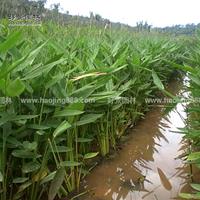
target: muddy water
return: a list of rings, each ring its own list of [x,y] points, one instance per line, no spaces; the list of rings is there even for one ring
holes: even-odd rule
[[[132,130],[127,141],[122,149],[115,158],[104,162],[94,169],[84,182],[84,188],[89,190],[90,192],[81,198],[87,200],[142,200],[168,200],[176,198],[180,192],[187,191],[190,179],[188,175],[190,171],[188,167],[184,163],[180,155],[184,154],[187,150],[187,142],[183,140],[183,135],[176,133],[178,127],[182,128],[185,127],[184,119],[186,118],[183,105],[179,104],[167,115],[163,115],[163,106],[157,106],[145,115],[145,119],[141,120]],[[170,85],[169,90],[176,95],[180,95],[183,91],[181,81],[173,81]]]

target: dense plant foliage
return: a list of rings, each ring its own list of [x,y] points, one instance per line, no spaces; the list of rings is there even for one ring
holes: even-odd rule
[[[200,42],[200,33],[198,33],[197,36],[197,42],[191,46],[188,47],[187,55],[184,67],[176,64],[174,64],[174,67],[177,68],[184,70],[186,72],[189,79],[189,84],[187,84],[188,97],[187,98],[189,99],[188,104],[186,109],[187,117],[187,127],[183,129],[181,129],[181,132],[185,134],[185,138],[189,141],[190,146],[190,150],[187,157],[187,161],[191,168],[191,169],[195,166],[199,171],[200,165],[200,71],[199,67],[200,61]],[[196,192],[192,193],[181,193],[180,196],[187,199],[200,199],[200,184],[196,183],[192,183],[191,186]],[[193,177],[193,173],[192,175],[192,180],[196,180],[196,177]]]
[[[57,195],[61,197],[78,188],[81,178],[88,173],[88,160],[99,154],[103,156],[107,155],[111,148],[115,149],[117,140],[122,136],[129,125],[135,123],[149,107],[145,102],[145,98],[155,96],[159,89],[164,91],[164,87],[174,70],[166,61],[169,60],[175,63],[180,63],[181,46],[174,40],[156,35],[135,35],[126,31],[116,32],[112,29],[91,29],[72,27],[65,28],[50,24],[46,24],[41,27],[35,28],[28,27],[10,29],[2,24],[0,36],[0,94],[1,98],[0,113],[0,200],[17,199],[41,200],[48,195],[49,200],[54,199]]]

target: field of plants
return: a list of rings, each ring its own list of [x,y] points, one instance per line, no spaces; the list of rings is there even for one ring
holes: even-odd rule
[[[199,66],[200,62],[199,57],[200,59],[200,32],[198,33],[197,34],[197,42],[188,48],[188,53],[185,61],[186,65],[182,66],[175,64],[174,67],[182,70],[186,72],[189,79],[189,84],[188,84],[186,89],[189,93],[189,94],[188,98],[192,100],[193,101],[189,101],[189,103],[186,109],[187,117],[188,115],[187,122],[187,127],[183,129],[179,130],[184,134],[185,134],[185,138],[189,141],[189,153],[187,157],[187,161],[190,166],[192,173],[193,171],[193,166],[197,167],[198,170],[200,167],[200,70]],[[191,186],[194,190],[194,193],[184,193],[180,194],[180,196],[186,199],[200,199],[200,186],[199,182],[197,183],[192,183]],[[192,176],[192,180],[194,180],[196,176]]]
[[[46,199],[50,200],[65,197],[72,191],[78,191],[81,179],[88,174],[93,167],[91,160],[97,156],[106,157],[111,150],[116,150],[119,139],[125,134],[128,127],[135,124],[149,109],[144,98],[159,96],[161,91],[166,95],[170,95],[164,88],[177,69],[186,70],[191,80],[189,89],[194,97],[199,97],[200,75],[199,66],[200,60],[200,49],[199,42],[191,51],[185,47],[189,40],[181,37],[175,38],[157,34],[135,33],[124,30],[117,30],[109,28],[87,27],[62,27],[58,25],[47,23],[39,27],[14,27],[9,28],[4,20],[0,25],[0,133],[0,200],[15,200],[20,199],[35,200]],[[198,150],[200,144],[199,135],[199,104],[192,104],[188,112],[191,116],[191,121],[188,125],[188,130],[184,130],[186,135],[195,145],[194,150]],[[199,163],[200,152],[190,154],[187,161]],[[199,190],[199,185],[193,185],[195,189]],[[184,61],[192,66],[182,65]],[[182,194],[188,196],[193,194]]]

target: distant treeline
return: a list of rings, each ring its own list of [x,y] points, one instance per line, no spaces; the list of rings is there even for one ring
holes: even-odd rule
[[[46,5],[47,0],[37,0],[33,1],[27,0],[1,0],[0,14],[0,18],[7,18],[15,16],[20,17],[30,15],[39,15],[43,21],[54,21],[63,25],[68,25],[72,24],[81,25],[94,25],[106,27],[124,28],[139,32],[155,32],[173,34],[178,35],[182,34],[186,35],[190,35],[195,34],[196,30],[200,28],[200,23],[196,25],[196,24],[177,25],[161,28],[157,27],[153,27],[146,22],[141,21],[137,23],[135,27],[130,26],[126,24],[120,23],[114,23],[109,20],[102,17],[101,15],[91,12],[89,17],[82,16],[70,15],[69,11],[65,11],[61,8],[60,4],[52,4],[50,9],[45,8],[45,3]]]
[[[200,24],[199,22],[196,26],[193,22],[192,24],[180,25],[169,26],[162,28],[155,28],[153,29],[159,32],[168,33],[180,35],[179,34],[191,35],[195,33],[197,29],[200,29]]]

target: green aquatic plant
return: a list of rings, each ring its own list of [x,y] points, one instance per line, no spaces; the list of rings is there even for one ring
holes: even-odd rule
[[[189,147],[189,152],[187,156],[187,163],[190,167],[191,182],[192,180],[191,186],[195,191],[192,193],[180,193],[179,197],[186,199],[200,199],[199,185],[198,181],[193,173],[193,166],[195,165],[198,170],[200,167],[200,130],[199,132],[200,125],[200,100],[199,102],[200,96],[200,70],[199,66],[200,62],[199,58],[200,56],[200,48],[199,44],[200,38],[200,34],[197,32],[196,39],[196,43],[191,46],[187,46],[185,56],[183,57],[184,65],[177,64],[169,61],[165,61],[170,64],[177,70],[180,70],[186,73],[187,79],[187,83],[185,84],[185,88],[188,92],[188,97],[185,97],[187,101],[187,106],[185,110],[187,114],[187,124],[186,128],[180,130],[180,132],[184,134],[186,139],[187,139],[189,144],[188,149]]]
[[[155,96],[158,89],[163,89],[173,71],[164,60],[170,60],[175,63],[179,58],[179,44],[175,45],[176,41],[170,41],[166,38],[152,35],[146,38],[129,32],[119,32],[111,29],[102,31],[97,28],[88,30],[83,27],[71,27],[71,29],[60,27],[51,23],[46,23],[41,27],[11,28],[5,28],[0,34],[0,94],[1,98],[0,111],[0,200],[23,199],[37,200],[45,198],[51,200],[57,197],[64,197],[74,190],[79,190],[81,178],[88,174],[93,165],[90,160],[98,155],[103,156],[107,155],[111,148],[115,149],[117,142],[125,132],[128,126],[136,122],[148,108],[145,98]]]

